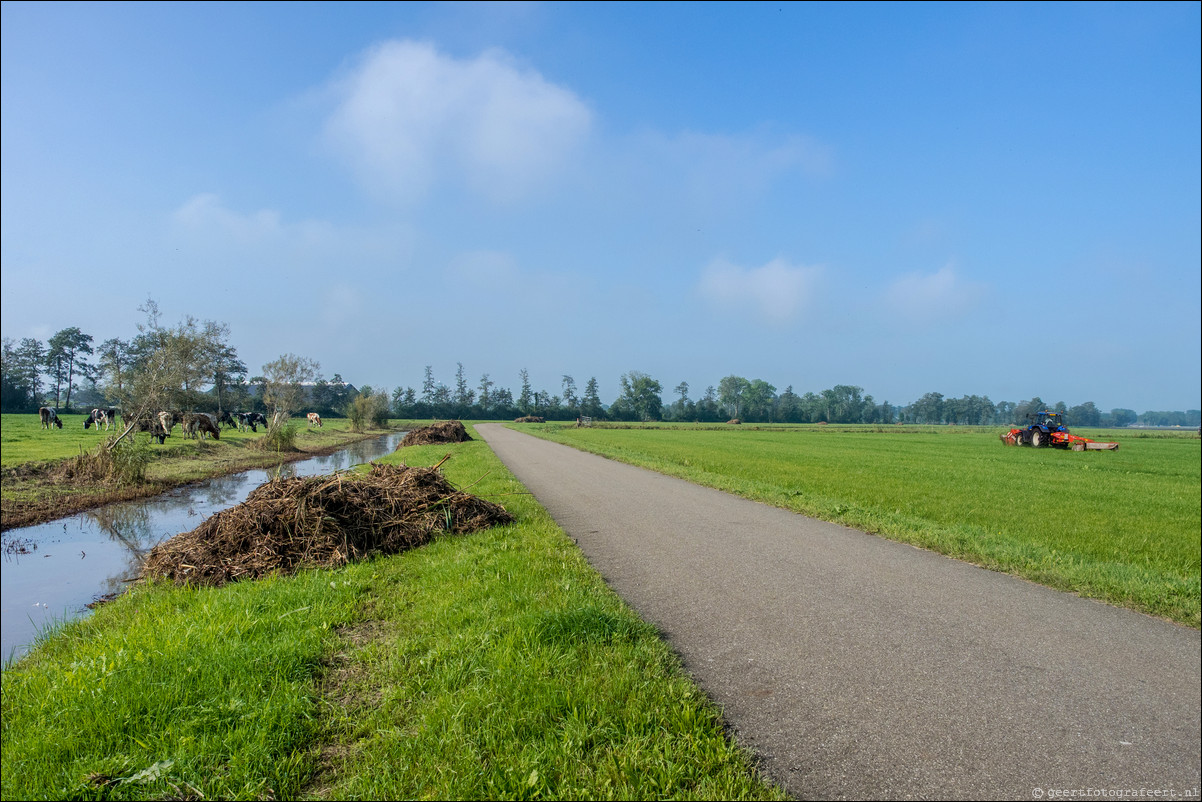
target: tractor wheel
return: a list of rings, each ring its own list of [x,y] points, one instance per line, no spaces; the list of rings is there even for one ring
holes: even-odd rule
[[[1031,432],[1030,442],[1032,447],[1037,448],[1042,447],[1046,441],[1046,435],[1040,430],[1036,429]]]

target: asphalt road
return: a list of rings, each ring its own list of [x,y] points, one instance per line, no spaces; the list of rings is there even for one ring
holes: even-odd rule
[[[614,590],[667,638],[699,685],[721,706],[739,741],[760,755],[763,770],[797,799],[1040,799],[1080,791],[1080,798],[1198,798],[1202,759],[1200,632],[976,567],[949,558],[581,452],[490,423],[475,428],[572,538]]]

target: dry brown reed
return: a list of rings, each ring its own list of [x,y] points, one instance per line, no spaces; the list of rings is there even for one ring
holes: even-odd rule
[[[182,583],[213,585],[275,573],[291,573],[303,567],[332,567],[373,554],[392,554],[425,544],[438,533],[465,533],[514,520],[503,507],[455,489],[436,468],[372,464],[369,474],[273,479],[253,491],[243,503],[213,515],[194,530],[176,536],[151,550],[144,566],[143,577],[163,577]]]
[[[437,423],[408,432],[398,445],[397,449],[409,446],[448,443],[466,442],[472,440],[461,421],[451,420]]]

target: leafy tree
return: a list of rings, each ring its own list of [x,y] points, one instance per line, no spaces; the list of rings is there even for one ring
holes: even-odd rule
[[[759,378],[747,383],[743,393],[743,401],[746,417],[751,420],[770,421],[773,416],[773,403],[775,399],[775,387]]]
[[[637,419],[643,421],[657,420],[661,417],[662,401],[662,387],[660,383],[641,371],[631,371],[620,378],[622,394],[618,401],[624,407],[629,408]]]
[[[101,343],[98,350],[98,365],[100,377],[115,393],[115,397],[119,397],[122,392],[127,373],[131,366],[132,358],[130,351],[130,344],[119,338],[110,338]]]
[[[697,419],[706,422],[716,422],[721,418],[717,392],[716,388],[711,385],[706,388],[701,399],[697,403],[695,409]]]
[[[862,397],[863,388],[857,386],[843,385],[837,385],[829,390],[823,391],[822,396],[827,408],[827,422],[850,423],[857,423],[861,421],[863,413],[864,401]]]
[[[1138,415],[1134,410],[1122,408],[1115,408],[1110,411],[1111,421],[1111,425],[1121,428],[1129,426],[1135,423],[1138,419]]]
[[[1028,401],[1023,401],[1016,405],[1014,412],[1015,421],[1019,423],[1024,423],[1028,420],[1028,416],[1047,409],[1048,406],[1040,397],[1036,396]]]
[[[201,327],[191,316],[174,328],[162,326],[157,304],[149,298],[145,305],[138,308],[148,316],[146,322],[138,324],[139,334],[130,345],[132,360],[124,383],[117,389],[109,387],[109,397],[114,398],[129,415],[130,423],[109,447],[114,448],[132,431],[137,422],[149,419],[160,411],[185,408],[184,403],[195,399],[195,386],[213,373],[211,355],[216,352],[224,327],[210,322]]]
[[[493,406],[494,414],[500,417],[517,417],[518,409],[513,397],[512,391],[508,388],[500,387],[493,394]]]
[[[944,413],[944,396],[939,393],[932,392],[925,394],[917,401],[910,405],[910,413],[914,422],[919,423],[929,423],[933,424],[942,422]]]
[[[318,378],[315,382],[310,395],[310,401],[316,412],[322,415],[333,414],[337,408],[334,404],[334,393],[330,383],[323,378]]]
[[[225,409],[227,387],[238,377],[246,376],[247,367],[238,357],[236,349],[228,344],[229,328],[226,324],[206,323],[206,337],[210,345],[210,352],[207,356],[212,368],[213,391],[216,396],[218,410]]]
[[[1067,415],[1069,423],[1073,426],[1092,427],[1097,427],[1101,425],[1102,413],[1092,401],[1087,401],[1082,404],[1076,405],[1070,408]]]
[[[523,368],[519,372],[521,383],[521,389],[518,401],[520,410],[525,414],[529,414],[532,409],[534,401],[534,396],[529,379],[529,375],[527,369]]]
[[[384,391],[374,392],[369,386],[365,386],[362,392],[348,403],[346,413],[350,420],[352,429],[356,431],[363,431],[368,428],[388,428],[389,404],[388,396]]]
[[[310,359],[289,353],[261,367],[266,381],[266,391],[264,395],[264,402],[271,411],[271,420],[268,429],[278,429],[286,423],[292,412],[300,408],[305,399],[304,383],[313,381],[320,369],[318,363]]]
[[[469,387],[465,378],[464,369],[460,361],[456,375],[456,388],[454,402],[459,408],[460,417],[466,414],[474,401],[474,392]]]
[[[492,393],[492,389],[495,385],[495,382],[491,381],[489,374],[485,373],[481,378],[478,386],[479,392],[478,398],[481,411],[486,412],[491,409],[494,403],[494,399]]]
[[[0,398],[0,408],[7,412],[14,411],[35,411],[41,404],[41,375],[42,367],[45,363],[45,352],[41,342],[34,338],[23,338],[17,346],[10,338],[4,338],[3,345],[2,394]]]
[[[669,410],[670,415],[673,419],[680,420],[688,420],[696,417],[696,405],[688,399],[689,385],[687,381],[683,381],[674,388],[674,393],[679,397],[677,401],[672,404]]]
[[[604,416],[604,410],[599,397],[598,383],[595,377],[590,377],[587,383],[581,402],[581,413],[586,416],[599,418]]]
[[[563,404],[570,409],[575,409],[581,404],[577,395],[577,390],[575,382],[572,376],[566,374],[562,376],[561,385],[563,389]]]
[[[410,387],[396,387],[392,395],[392,413],[394,417],[403,418],[414,417],[413,413],[417,403],[416,391]]]
[[[777,417],[780,421],[795,423],[801,421],[801,400],[794,392],[792,385],[788,385],[778,399],[777,406]]]
[[[720,380],[718,389],[719,399],[730,418],[741,418],[743,396],[750,384],[745,378],[733,375],[729,375]]]
[[[430,404],[434,403],[434,397],[436,390],[436,383],[433,376],[432,366],[428,365],[425,368],[425,373],[423,382],[421,399],[423,403]]]
[[[59,405],[64,383],[66,392],[65,406],[69,408],[72,392],[75,388],[75,376],[87,365],[86,356],[92,354],[94,350],[92,346],[93,337],[82,333],[78,327],[69,327],[56,333],[47,343],[46,362],[48,370],[55,381],[55,404]]]

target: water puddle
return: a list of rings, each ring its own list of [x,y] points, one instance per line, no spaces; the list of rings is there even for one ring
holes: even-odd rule
[[[179,488],[153,498],[109,505],[48,523],[5,531],[0,592],[0,656],[6,659],[24,654],[39,632],[55,621],[73,619],[88,612],[87,605],[102,596],[120,593],[139,572],[143,556],[159,542],[199,525],[205,518],[243,501],[250,492],[275,475],[288,476],[323,475],[364,463],[393,452],[404,434],[400,432],[359,442],[333,454],[290,463],[275,468],[254,470]]]

